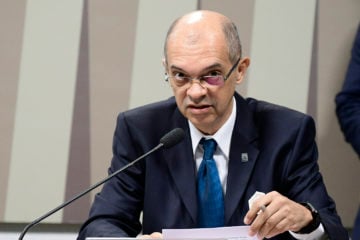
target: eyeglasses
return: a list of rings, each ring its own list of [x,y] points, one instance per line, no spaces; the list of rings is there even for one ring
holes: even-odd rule
[[[225,82],[230,76],[239,63],[241,58],[240,56],[239,58],[229,71],[225,76],[219,74],[215,72],[214,75],[208,75],[202,76],[195,78],[193,78],[179,74],[175,74],[175,76],[169,76],[166,72],[165,77],[165,81],[169,81],[169,78],[173,79],[176,86],[181,87],[185,85],[195,79],[199,80],[201,86],[204,82],[210,85],[217,86],[222,86]]]

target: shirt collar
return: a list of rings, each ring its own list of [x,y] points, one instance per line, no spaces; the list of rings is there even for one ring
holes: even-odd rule
[[[233,106],[231,114],[224,124],[215,134],[211,136],[202,134],[192,123],[188,120],[190,132],[192,143],[193,154],[195,155],[195,152],[200,141],[202,137],[208,138],[212,138],[217,142],[218,146],[226,157],[227,158],[229,158],[230,145],[231,141],[232,132],[234,128],[236,116],[236,102],[234,97],[233,99]]]

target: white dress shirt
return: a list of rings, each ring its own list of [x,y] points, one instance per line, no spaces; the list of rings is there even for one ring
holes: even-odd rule
[[[228,169],[229,156],[231,139],[231,135],[235,124],[236,112],[236,102],[233,98],[233,107],[231,115],[225,123],[214,135],[210,136],[206,136],[203,134],[189,121],[190,132],[191,136],[193,150],[196,163],[197,170],[198,170],[202,160],[204,151],[202,147],[199,143],[202,138],[206,138],[206,139],[210,138],[214,139],[217,143],[217,148],[214,154],[214,158],[219,173],[219,177],[225,194],[226,190],[226,186]]]

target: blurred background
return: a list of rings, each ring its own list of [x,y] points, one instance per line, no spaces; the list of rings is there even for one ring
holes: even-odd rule
[[[199,9],[215,10],[228,16],[237,24],[243,46],[243,55],[251,56],[251,64],[246,80],[237,90],[244,96],[249,96],[283,105],[310,114],[316,121],[320,168],[329,193],[337,203],[338,212],[346,228],[351,229],[359,203],[360,186],[360,162],[353,150],[344,140],[335,115],[334,97],[342,86],[356,30],[360,20],[360,0],[190,0],[184,1],[174,0],[0,0],[0,234],[0,238],[8,239],[17,234],[25,225],[106,176],[111,156],[112,139],[117,113],[141,105],[170,97],[173,92],[164,80],[164,70],[161,62],[166,31],[173,20],[187,12]],[[96,190],[75,203],[49,218],[31,231],[65,233],[59,239],[73,238],[79,226],[86,218]],[[49,236],[43,239],[56,239]]]

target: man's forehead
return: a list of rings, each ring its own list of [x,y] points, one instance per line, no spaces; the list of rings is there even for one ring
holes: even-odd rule
[[[207,45],[223,43],[225,41],[225,37],[223,32],[220,26],[216,26],[216,24],[212,25],[202,21],[192,24],[182,23],[175,29],[168,39],[168,45],[174,44],[178,46],[175,47],[179,47],[179,44],[185,46],[189,46],[189,47],[193,46],[197,44],[209,44]]]
[[[218,21],[220,17],[211,12],[198,11],[185,16],[176,24],[171,34],[168,35],[167,42],[166,56],[168,60],[174,56],[182,58],[182,56],[195,56],[195,58],[206,56],[224,57],[228,58],[228,47],[222,27],[221,21]],[[226,54],[226,57],[221,55]]]

